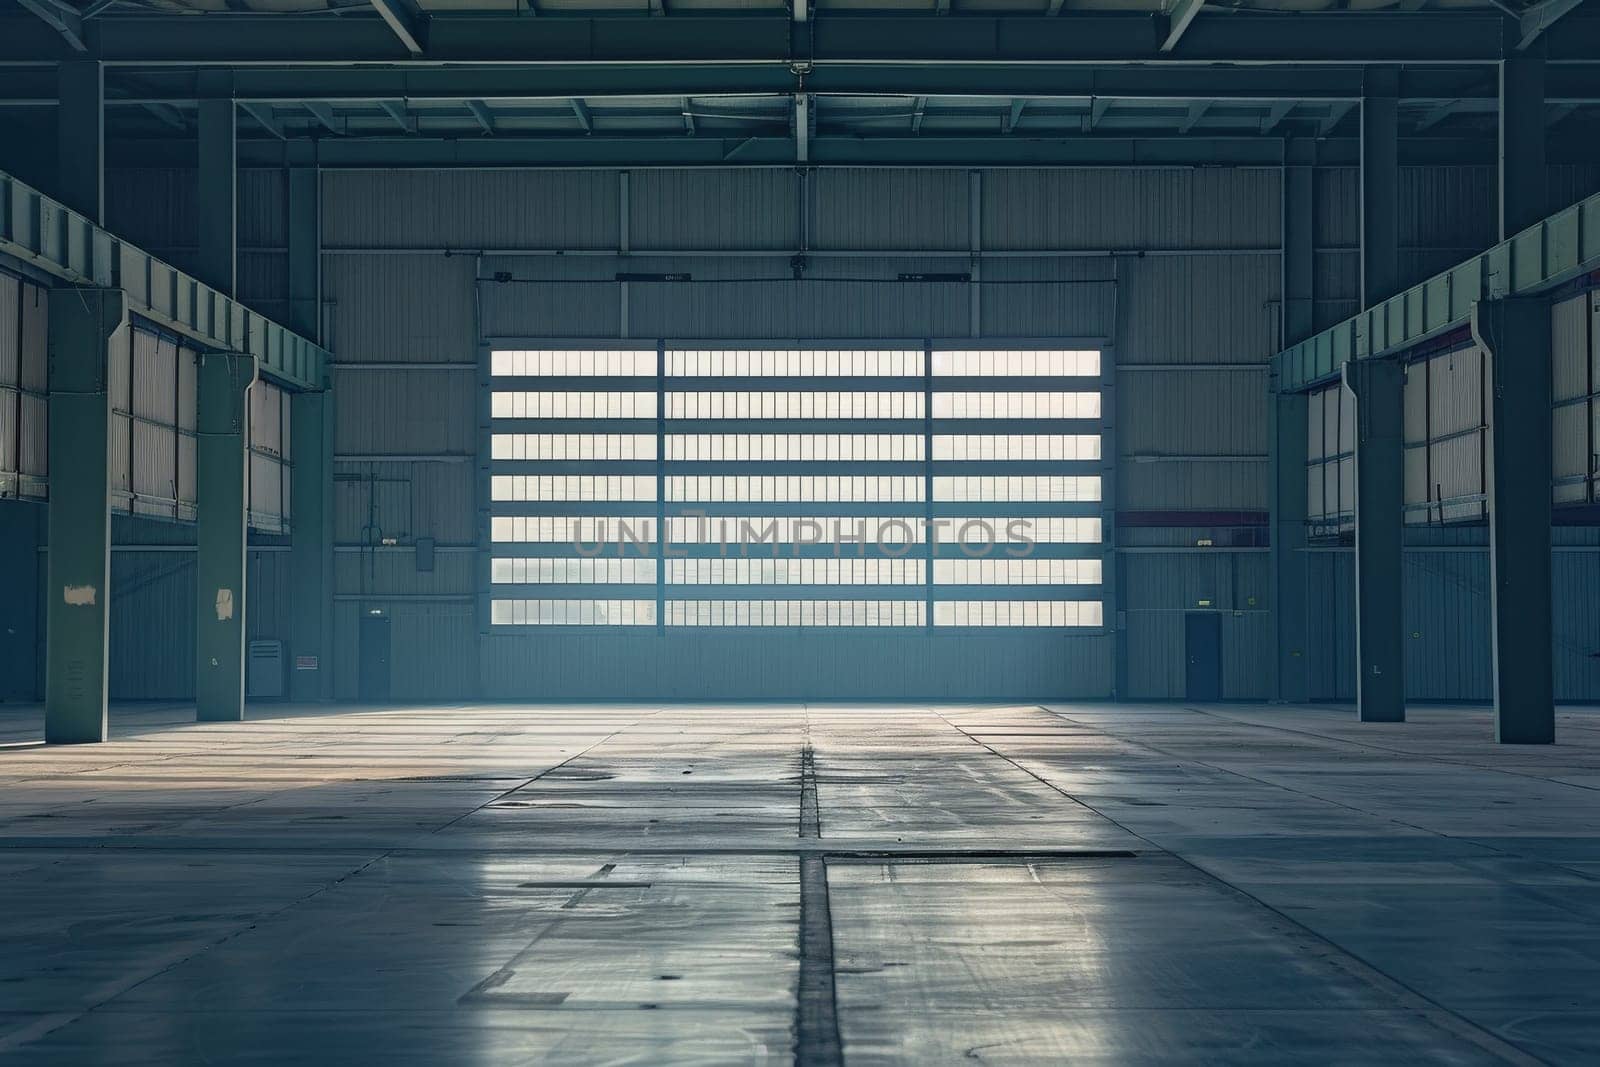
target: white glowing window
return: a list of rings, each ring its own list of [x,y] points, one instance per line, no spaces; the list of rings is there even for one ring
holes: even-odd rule
[[[1101,439],[1099,435],[1033,435],[1029,434],[987,435],[976,434],[960,435],[941,434],[933,437],[933,459],[937,461],[1091,461],[1101,459]]]
[[[909,434],[670,434],[666,435],[666,459],[670,461],[922,461],[924,454],[924,436]]]
[[[840,585],[857,586],[880,585],[923,585],[926,561],[921,559],[827,557],[805,558],[753,558],[715,558],[673,559],[667,561],[667,581],[679,585]]]
[[[654,391],[627,391],[609,392],[587,391],[496,391],[491,394],[491,418],[631,419],[656,417],[656,395]]]
[[[623,501],[653,501],[656,493],[656,479],[652,476],[542,475],[492,475],[491,480],[491,500],[499,502],[558,501],[606,502]]]
[[[943,502],[1097,502],[1101,500],[1102,482],[1098,476],[973,475],[969,476],[936,476],[933,480],[933,500]]]
[[[1097,559],[1014,558],[1003,556],[980,558],[942,558],[934,561],[934,582],[938,585],[1097,585],[1102,583],[1102,561]]]
[[[925,626],[925,603],[921,600],[804,600],[667,600],[665,622],[670,626],[724,627],[729,626],[854,627]]]
[[[1100,352],[1091,350],[1010,350],[984,349],[935,351],[932,355],[932,372],[934,376],[983,377],[1082,377],[1097,378],[1100,374]]]
[[[499,377],[578,377],[597,376],[612,377],[645,376],[654,377],[657,373],[657,354],[655,350],[567,350],[545,349],[528,351],[498,350],[491,352],[490,363],[491,375]]]
[[[673,391],[666,394],[666,418],[673,419],[920,419],[924,416],[924,395],[919,391],[879,392],[807,391]]]
[[[1028,601],[958,600],[936,602],[934,606],[934,626],[1002,626],[1095,627],[1103,625],[1103,607],[1101,601],[1064,601],[1060,600]]]
[[[530,558],[495,558],[491,560],[491,581],[496,584],[654,584],[657,579],[657,560],[642,558],[599,558],[534,557]]]
[[[1096,392],[1070,392],[987,391],[983,392],[937,392],[933,394],[932,417],[940,419],[1096,419],[1101,415],[1100,393]]]
[[[650,599],[494,599],[490,605],[491,623],[495,625],[541,625],[612,626],[655,625],[657,601]]]
[[[921,350],[767,349],[720,349],[714,350],[670,349],[666,355],[666,374],[677,377],[921,377],[924,355]]]
[[[656,438],[654,434],[520,434],[494,433],[491,439],[491,458],[497,460],[631,460],[654,459],[656,455]]]
[[[666,479],[666,500],[674,501],[717,503],[723,502],[840,503],[865,502],[921,502],[925,495],[925,480],[922,476],[778,475],[669,475]]]
[[[594,550],[598,556],[601,549],[614,555],[625,555],[636,546],[649,546],[654,542],[656,521],[653,517],[593,515],[573,516],[515,516],[495,515],[490,518],[491,540],[498,543],[536,543],[571,546],[575,552]]]

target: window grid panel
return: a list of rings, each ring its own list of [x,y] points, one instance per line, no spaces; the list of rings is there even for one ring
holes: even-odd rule
[[[671,419],[918,419],[924,418],[924,395],[919,391],[854,392],[821,390],[809,391],[692,390],[666,393],[666,418]]]
[[[606,392],[584,391],[496,391],[491,394],[491,418],[625,419],[656,418],[657,398],[655,391],[638,390]]]
[[[496,584],[654,584],[657,580],[657,560],[652,558],[497,557],[491,560],[491,581]]]
[[[676,502],[727,503],[835,503],[922,502],[926,491],[922,476],[802,475],[671,475],[666,478],[666,500]]]
[[[497,350],[491,353],[490,372],[493,377],[655,377],[657,370],[657,354],[655,350],[573,350],[544,349],[527,351]]]
[[[656,625],[657,607],[655,599],[493,599],[491,603],[491,622],[495,625],[650,626]]]
[[[703,350],[674,348],[667,351],[666,375],[675,377],[922,377],[925,353],[915,349],[717,349]]]
[[[936,377],[1066,377],[1099,378],[1101,352],[1090,350],[986,350],[937,350],[932,353],[932,374]]]
[[[935,585],[1100,585],[1103,580],[1102,560],[1098,559],[985,557],[977,559],[967,558],[938,559],[934,561],[933,577]]]
[[[491,475],[491,500],[501,502],[653,502],[656,498],[656,480],[653,476],[555,475]]]
[[[739,627],[772,626],[805,627],[919,627],[925,625],[926,605],[923,600],[823,600],[809,599],[787,600],[672,600],[666,601],[666,622],[668,626]]]
[[[1047,503],[1100,502],[1102,498],[1102,480],[1100,476],[969,475],[965,476],[937,476],[933,479],[934,487],[933,499],[937,502],[966,502]]]
[[[491,505],[491,541],[525,549],[490,561],[491,585],[615,587],[615,597],[491,600],[491,623],[498,625],[1090,627],[1104,624],[1099,600],[1074,599],[1104,580],[1102,558],[1076,558],[1071,548],[1102,543],[1102,519],[1077,514],[1031,515],[1027,506],[1102,503],[1099,474],[1013,474],[1007,463],[1098,463],[1103,449],[1098,433],[934,433],[935,420],[1060,420],[1062,431],[1101,418],[1100,353],[1074,350],[953,350],[932,352],[898,349],[529,350],[491,353],[491,374],[535,380],[492,391],[490,501],[559,512],[562,503],[593,514],[495,514]],[[531,419],[594,420],[592,430],[605,431],[606,420],[655,420],[655,433],[589,433],[590,425],[551,425],[544,433]],[[972,599],[981,587],[1031,587],[1039,600]],[[782,463],[781,474],[726,473],[712,464]],[[672,427],[671,420],[744,420],[720,433],[715,426]],[[735,513],[668,515],[667,502]],[[835,432],[826,420],[872,421],[861,433]],[[766,599],[764,586],[794,586],[798,600]],[[878,504],[920,505],[918,515],[885,515]],[[858,599],[819,596],[824,588],[856,588]],[[621,514],[628,504],[656,504],[656,514]],[[586,388],[585,377],[635,378]],[[566,464],[542,468],[509,466],[524,461]],[[655,463],[655,475],[636,473],[640,461]],[[994,385],[937,378],[994,378]],[[653,582],[655,600],[636,599]],[[536,379],[572,379],[541,388]]]
[[[680,585],[866,585],[919,586],[924,585],[926,560],[919,559],[873,558],[869,559],[839,558],[766,559],[762,558],[699,558],[667,560],[667,581]]]
[[[1021,601],[968,600],[939,600],[934,603],[934,626],[987,627],[991,626],[1098,627],[1103,625],[1103,604],[1099,601],[1037,600]]]
[[[932,399],[932,417],[936,419],[1097,419],[1101,417],[1100,393],[1096,392],[1057,392],[996,391],[992,392],[934,392]]]

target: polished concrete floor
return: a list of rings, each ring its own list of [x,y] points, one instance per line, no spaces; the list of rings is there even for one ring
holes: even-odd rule
[[[1211,706],[517,707],[499,705],[388,709],[256,707],[243,725],[194,725],[184,707],[114,708],[114,742],[91,747],[0,747],[0,1063],[780,1064],[1103,1063],[1597,1063],[1600,1051],[1600,710],[1562,711],[1556,747],[1496,747],[1484,709],[1420,709],[1403,725],[1359,725],[1343,709]],[[38,736],[38,709],[0,709],[0,745]]]

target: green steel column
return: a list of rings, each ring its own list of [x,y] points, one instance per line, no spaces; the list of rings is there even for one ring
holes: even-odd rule
[[[197,531],[196,701],[198,721],[240,721],[244,717],[246,586],[248,419],[248,390],[258,374],[254,357],[237,353],[211,352],[201,355],[197,379]]]
[[[301,337],[320,342],[321,327],[320,296],[321,285],[320,272],[321,249],[320,244],[319,175],[317,167],[295,165],[287,169],[288,203],[288,280],[289,312],[287,325]]]
[[[295,393],[291,398],[291,565],[290,698],[299,702],[332,699],[333,524],[333,478],[334,401],[332,391]]]
[[[1471,329],[1491,362],[1489,470],[1485,471],[1489,505],[1493,654],[1497,741],[1504,743],[1552,743],[1554,739],[1553,646],[1551,552],[1552,413],[1552,323],[1549,302],[1538,297],[1485,301],[1474,306]]]
[[[226,71],[203,71],[199,73],[198,130],[198,218],[199,250],[195,274],[202,281],[230,297],[237,295],[237,173],[236,106],[232,97],[231,73]]]
[[[1357,696],[1359,720],[1366,722],[1402,722],[1405,718],[1403,662],[1403,581],[1404,437],[1403,404],[1404,369],[1397,361],[1366,359],[1344,364],[1344,385],[1355,397],[1356,582],[1357,646]]]
[[[1545,58],[1545,35],[1541,35],[1525,49],[1509,51],[1500,65],[1498,141],[1499,235],[1502,241],[1545,218],[1549,213],[1546,169]],[[1508,32],[1519,33],[1513,20],[1509,20]]]
[[[103,65],[99,60],[72,60],[58,64],[57,106],[57,198],[68,207],[86,216],[98,224],[104,224],[105,144],[104,131],[104,88]]]
[[[48,297],[49,338],[48,351],[50,488],[48,510],[46,717],[47,743],[103,742],[107,735],[108,637],[110,560],[109,469],[109,353],[118,332],[127,330],[125,294],[113,289],[55,289]]]
[[[1361,292],[1363,308],[1372,306],[1393,295],[1399,289],[1398,209],[1398,71],[1393,68],[1374,68],[1366,71],[1361,111],[1360,179],[1361,251]]]
[[[1271,541],[1277,661],[1275,699],[1293,704],[1309,701],[1307,589],[1307,563],[1306,558],[1308,397],[1304,394],[1275,394],[1272,412],[1274,437],[1273,460],[1274,490]]]

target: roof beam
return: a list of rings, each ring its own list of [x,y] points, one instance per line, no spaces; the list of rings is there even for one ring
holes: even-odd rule
[[[493,136],[497,132],[494,118],[490,109],[484,101],[476,99],[467,99],[466,105],[486,136]]]
[[[1112,98],[1100,97],[1093,97],[1091,103],[1088,128],[1092,131],[1097,128],[1099,124],[1109,110],[1113,102]]]
[[[253,103],[240,103],[239,107],[265,130],[280,139],[286,139],[287,135],[281,124],[276,121],[272,114],[270,105]]]
[[[95,53],[102,62],[153,67],[169,64],[208,66],[360,64],[499,64],[643,67],[655,63],[763,64],[785,68],[802,59],[818,68],[834,64],[1006,64],[1030,62],[1108,66],[1173,63],[1396,65],[1495,64],[1505,55],[1502,13],[1348,11],[1280,12],[1230,11],[1227,17],[1192,18],[1200,0],[1180,0],[1170,27],[1186,26],[1183,34],[1152,35],[1149,15],[1133,12],[1083,12],[1072,17],[884,14],[815,21],[815,34],[797,39],[789,10],[766,15],[700,16],[671,21],[639,15],[549,19],[513,15],[441,14],[416,24],[426,27],[426,54],[395,48],[396,34],[385,19],[306,14],[234,15],[224,18],[101,15],[95,22]],[[72,51],[60,36],[33,16],[0,16],[0,63],[48,62]],[[1563,16],[1561,33],[1546,35],[1550,61],[1592,63],[1600,50],[1600,19],[1580,10]],[[380,0],[393,13],[399,0]]]
[[[82,53],[87,51],[84,35],[83,16],[77,9],[61,0],[18,0],[19,5],[31,12],[62,37],[75,52]]]
[[[569,102],[571,108],[580,125],[586,134],[593,134],[595,131],[593,119],[590,110],[583,100],[573,97]]]
[[[1205,0],[1177,0],[1174,4],[1167,9],[1169,17],[1169,28],[1167,36],[1159,49],[1164,53],[1171,53],[1178,44],[1204,5]]]
[[[1323,137],[1329,136],[1333,131],[1356,106],[1356,101],[1338,101],[1331,105],[1328,114],[1320,124],[1318,134]]]
[[[1531,46],[1540,35],[1556,22],[1582,4],[1584,0],[1541,0],[1522,11],[1518,17],[1520,38],[1516,47],[1518,51],[1524,50]]]
[[[690,98],[684,96],[679,103],[684,124],[684,131],[686,136],[695,136],[697,131]]]
[[[1003,132],[1008,134],[1014,132],[1022,117],[1028,102],[1025,98],[1017,98],[1012,100]]]
[[[372,5],[393,34],[413,57],[421,56],[424,51],[426,16],[409,0],[370,0]]]
[[[912,132],[915,136],[920,134],[926,108],[926,97],[919,96],[915,98],[912,114]]]
[[[1461,109],[1462,100],[1449,100],[1430,109],[1417,123],[1415,127],[1415,132],[1423,132],[1437,125],[1444,120],[1455,114]]]
[[[332,108],[325,102],[307,101],[304,105],[305,109],[324,127],[330,132],[337,133],[344,132],[338,125]]]
[[[380,106],[393,121],[400,127],[403,132],[414,134],[418,132],[417,119],[409,113],[403,101],[384,100],[380,102]]]
[[[1210,101],[1193,101],[1188,106],[1186,117],[1180,126],[1179,133],[1188,134],[1201,120],[1209,109]]]
[[[187,132],[188,126],[180,112],[170,104],[162,103],[150,103],[144,105],[145,109],[164,124],[181,132]]]
[[[1270,134],[1292,111],[1295,105],[1296,101],[1279,101],[1272,104],[1262,122],[1260,132],[1264,135]]]

